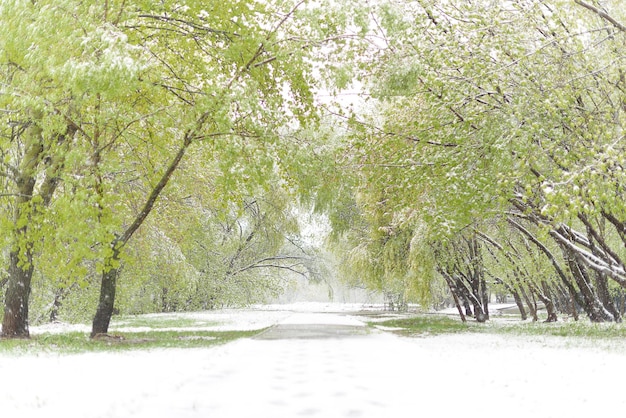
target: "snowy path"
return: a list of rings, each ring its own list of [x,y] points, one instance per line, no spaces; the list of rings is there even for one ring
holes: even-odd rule
[[[361,323],[356,318],[330,313],[294,313],[279,321],[284,330],[292,330],[280,338],[268,337],[241,340],[216,348],[122,353],[94,353],[62,356],[48,355],[13,357],[0,357],[0,417],[137,418],[226,418],[365,417],[378,418],[394,416],[462,417],[558,417],[607,416],[626,409],[621,382],[626,374],[626,349],[618,346],[610,350],[587,347],[570,348],[557,344],[559,340],[540,338],[530,341],[520,338],[483,335],[459,335],[409,339],[377,331],[364,335]],[[320,324],[331,330],[353,330],[355,335],[319,335]],[[297,334],[314,324],[314,333]]]

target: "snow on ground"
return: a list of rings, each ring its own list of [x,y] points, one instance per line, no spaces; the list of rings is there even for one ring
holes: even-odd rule
[[[291,316],[295,313],[348,313],[362,311],[382,310],[382,305],[352,303],[348,304],[325,302],[298,302],[289,304],[254,305],[248,309],[225,309],[212,311],[156,314],[148,314],[139,316],[149,318],[159,317],[163,320],[190,319],[198,322],[198,326],[172,327],[160,327],[161,331],[173,331],[177,330],[196,331],[207,330],[211,331],[250,330],[260,330],[273,325]],[[84,332],[89,333],[91,329],[87,324],[69,324],[57,322],[31,327],[30,331],[32,335],[47,333]],[[126,325],[124,319],[114,317],[110,328],[110,332],[144,332],[153,329],[147,326],[139,327]]]
[[[420,338],[405,338],[376,330],[368,335],[341,338],[272,340],[246,339],[207,349],[177,349],[71,355],[42,354],[13,356],[0,354],[0,417],[135,418],[223,418],[366,417],[377,418],[393,416],[464,417],[574,417],[615,415],[626,408],[621,382],[626,374],[626,343],[619,342],[607,347],[597,347],[592,344],[568,344],[568,340],[544,337],[526,337],[462,334]],[[256,310],[232,310],[216,312],[221,321],[247,329],[262,328],[273,323],[292,325],[321,324],[355,326],[359,317],[345,315],[356,307],[299,305],[286,307],[266,307]],[[213,320],[211,313],[199,313],[202,320]]]

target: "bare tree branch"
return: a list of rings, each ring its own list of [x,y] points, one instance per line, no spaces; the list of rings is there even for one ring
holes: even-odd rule
[[[622,24],[616,20],[604,11],[596,7],[581,0],[574,0],[576,4],[577,4],[591,11],[610,23],[614,26],[621,31],[626,33],[626,26]]]
[[[262,265],[256,265],[248,267],[247,269],[260,268],[275,268],[288,270],[292,272],[296,273],[304,277],[307,277],[305,273],[296,269],[295,266],[299,265],[298,264],[290,266],[288,266],[277,264],[264,264]]]
[[[287,269],[295,272],[304,276],[306,275],[303,272],[295,270],[294,267],[298,265],[302,265],[302,263],[298,263],[290,266],[279,264],[265,264],[263,263],[290,260],[304,260],[302,261],[310,260],[310,257],[294,256],[278,255],[280,256],[273,256],[260,259],[253,262],[247,266],[241,268],[231,273],[232,277],[233,276],[254,268],[276,268]]]

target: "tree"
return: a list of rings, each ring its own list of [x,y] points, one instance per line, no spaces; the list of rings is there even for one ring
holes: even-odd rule
[[[618,250],[610,244],[622,226],[621,156],[622,152],[623,91],[619,49],[623,39],[617,3],[606,2],[608,12],[592,7],[570,7],[564,2],[518,2],[495,5],[482,2],[449,5],[425,1],[382,4],[377,11],[381,37],[386,40],[385,56],[370,86],[384,117],[370,121],[355,119],[359,134],[348,145],[359,167],[357,195],[372,196],[373,205],[360,207],[366,214],[383,202],[389,217],[404,216],[409,224],[428,226],[428,233],[419,232],[423,245],[435,241],[447,246],[462,231],[481,220],[503,220],[509,214],[529,219],[548,232],[540,236],[554,241],[565,253],[564,258],[577,260],[568,264],[578,281],[572,290],[582,292],[589,288],[587,305],[598,319],[616,318],[601,301],[609,293],[606,278],[620,285],[622,266]],[[532,291],[550,300],[548,283],[539,285]],[[605,236],[602,226],[614,225],[616,230]],[[588,238],[576,231],[581,225]],[[593,282],[599,290],[598,294],[588,285]]]
[[[68,152],[76,143],[75,137],[81,129],[71,120],[74,115],[70,101],[71,93],[64,82],[67,75],[64,70],[67,63],[79,57],[82,51],[79,46],[82,34],[72,29],[76,23],[72,15],[63,12],[64,3],[40,9],[30,2],[8,1],[0,4],[0,19],[4,33],[0,47],[0,64],[2,68],[2,93],[0,97],[3,120],[0,151],[2,155],[2,174],[6,181],[3,196],[8,204],[3,210],[2,226],[9,251],[2,335],[8,337],[28,337],[28,309],[35,254],[42,243],[46,209],[51,203],[56,192],[65,167],[72,164],[67,159]],[[48,55],[49,50],[57,51],[52,57]],[[59,27],[50,25],[53,20]]]
[[[437,270],[446,280],[455,299],[463,300],[466,311],[466,315],[475,317],[478,322],[486,322],[489,318],[489,311],[488,307],[489,297],[485,274],[485,268],[483,259],[482,246],[475,233],[469,232],[458,236],[456,240],[451,240],[444,245],[438,245],[434,252],[437,259]],[[471,304],[472,310],[468,309]]]
[[[6,2],[1,5],[2,24],[9,35],[1,44],[6,89],[2,95],[4,113],[11,122],[3,151],[5,165],[18,186],[15,222],[4,222],[13,225],[16,269],[10,269],[3,330],[5,336],[28,336],[28,297],[31,285],[20,276],[31,276],[38,257],[54,243],[62,249],[56,263],[77,266],[91,260],[101,275],[101,296],[91,334],[106,332],[114,304],[115,288],[125,248],[151,212],[190,149],[201,145],[211,171],[217,168],[224,174],[216,192],[225,200],[245,191],[249,183],[265,184],[277,169],[280,135],[286,126],[302,125],[315,119],[312,89],[315,74],[327,81],[326,70],[313,64],[323,43],[325,55],[337,53],[349,39],[336,32],[350,13],[339,5],[327,6],[278,0],[270,3],[231,2],[228,7],[193,1],[150,4],[144,2],[110,1],[96,8],[71,0],[56,2],[41,0],[35,3],[23,1]],[[49,198],[34,199],[31,192],[48,190],[39,173],[56,170]],[[42,203],[50,206],[47,211],[33,209]],[[17,166],[23,171],[17,177],[11,170]],[[52,235],[46,237],[36,234],[44,229]],[[17,136],[26,146],[14,146]],[[74,226],[62,223],[72,217]],[[62,258],[74,253],[70,261]]]
[[[154,13],[141,12],[139,18],[148,20],[149,24],[132,25],[132,30],[137,32],[143,47],[165,64],[164,72],[176,74],[174,82],[184,84],[185,88],[165,89],[185,104],[192,104],[196,117],[182,133],[182,145],[157,184],[152,188],[143,208],[124,232],[116,236],[110,243],[111,253],[105,258],[100,301],[93,323],[92,336],[107,332],[113,306],[121,251],[152,209],[156,200],[176,169],[188,147],[195,141],[211,138],[213,158],[229,164],[224,169],[232,174],[235,167],[243,167],[244,177],[233,175],[231,187],[241,191],[240,181],[263,183],[274,169],[274,146],[279,146],[275,132],[293,119],[303,124],[315,114],[312,104],[311,79],[306,77],[313,72],[309,59],[316,42],[329,42],[328,26],[320,27],[299,18],[300,13],[310,14],[302,1],[288,7],[283,14],[272,14],[269,10],[286,8],[282,1],[275,5],[241,2],[214,22],[216,26],[204,22],[201,29],[196,22],[205,20],[206,13],[200,3],[183,10],[176,6]],[[173,49],[179,53],[191,48],[188,55],[171,55],[172,43],[179,46]],[[245,177],[245,171],[253,169],[255,177]],[[188,73],[191,66],[196,71],[184,77],[176,75]]]

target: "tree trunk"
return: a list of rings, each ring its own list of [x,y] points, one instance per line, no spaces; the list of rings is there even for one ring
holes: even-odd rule
[[[466,317],[463,312],[463,308],[462,308],[458,297],[453,291],[452,294],[457,310],[458,311],[461,318],[462,322],[466,322],[467,321]]]
[[[91,339],[100,334],[104,334],[108,333],[109,324],[114,310],[117,280],[119,273],[119,268],[111,266],[119,264],[120,253],[118,249],[115,249],[113,254],[107,263],[108,269],[102,273],[100,294],[99,303],[92,324]]]
[[[455,285],[454,286],[453,279],[442,269],[438,268],[438,270],[445,280],[449,288],[458,311],[461,318],[462,322],[466,322],[467,320],[460,303],[459,297],[457,294],[458,292]]]
[[[183,143],[175,156],[157,184],[152,190],[141,210],[127,229],[110,244],[114,252],[109,258],[105,260],[105,268],[102,274],[100,295],[99,302],[92,324],[92,328],[91,337],[93,338],[99,334],[106,334],[113,314],[116,287],[119,271],[121,252],[123,248],[143,223],[153,209],[155,204],[161,193],[168,183],[191,143],[195,131],[191,130],[186,133]],[[202,126],[202,122],[198,121],[198,128]]]
[[[572,316],[575,321],[579,321],[578,306],[576,294],[575,296],[570,289],[561,288],[560,291],[563,302],[566,306],[564,312]]]
[[[598,322],[613,321],[612,317],[598,298],[588,277],[584,266],[564,248],[565,256],[570,266],[570,270],[577,283],[582,295],[583,302],[583,308],[592,322]]]
[[[541,282],[543,292],[538,292],[539,297],[546,307],[547,314],[547,318],[545,322],[557,322],[558,318],[555,305],[552,297],[550,291],[548,284],[544,281]]]
[[[490,319],[489,310],[489,303],[490,297],[486,282],[483,275],[481,275],[480,282],[481,289],[480,296],[483,312],[485,316],[485,320],[489,320]]]
[[[527,313],[519,293],[517,290],[513,289],[512,288],[511,292],[514,298],[516,304],[520,312],[521,318],[524,322],[527,318]]]
[[[468,299],[463,295],[462,298],[463,302],[463,306],[465,310],[465,313],[466,317],[473,317],[474,315],[470,304]]]
[[[482,323],[486,322],[489,318],[487,313],[485,313],[485,309],[480,305],[478,304],[474,304],[475,318],[477,322]]]
[[[34,215],[38,213],[42,207],[50,204],[53,195],[60,180],[59,177],[65,154],[61,152],[46,159],[47,167],[43,181],[38,190],[41,201],[34,200],[36,179],[39,175],[38,170],[46,150],[43,144],[42,130],[36,123],[32,123],[25,132],[23,138],[26,144],[25,152],[15,179],[16,187],[16,196],[13,221],[16,226],[26,221],[21,227],[16,227],[13,233],[13,248],[9,255],[8,284],[5,296],[4,315],[2,327],[2,337],[9,338],[29,338],[29,329],[28,318],[32,276],[34,268],[33,263],[33,244],[30,230]],[[56,138],[56,145],[64,144],[67,136],[71,136],[76,132],[76,128],[68,128],[66,133]],[[39,120],[42,116],[36,113],[35,120]]]
[[[32,251],[29,247],[26,251],[26,260],[20,260],[20,254],[16,251],[10,252],[9,277],[8,286],[5,298],[4,317],[2,327],[2,337],[9,338],[29,338],[28,310],[32,276],[33,272],[32,255]]]
[[[33,271],[33,253],[32,242],[29,242],[29,226],[32,215],[35,211],[32,199],[36,181],[35,172],[43,151],[43,147],[41,139],[41,129],[34,124],[29,130],[31,140],[24,155],[16,181],[17,196],[14,209],[13,221],[16,228],[13,233],[13,247],[9,255],[8,284],[5,296],[4,315],[2,327],[2,337],[9,338],[29,338],[28,309],[31,282]],[[25,221],[22,227],[16,226]]]
[[[606,276],[600,273],[596,273],[596,282],[598,297],[602,303],[613,317],[615,322],[622,322],[622,318],[620,313],[618,309],[616,308],[612,298],[611,297],[608,286],[608,281]]]
[[[58,288],[55,292],[54,298],[50,312],[49,319],[50,322],[54,322],[58,319],[59,313],[60,308],[62,307],[63,301],[70,292],[70,288]]]
[[[534,303],[530,298],[528,295],[528,293],[525,288],[521,285],[520,286],[520,292],[522,295],[530,312],[531,317],[533,322],[537,322],[538,320],[538,316],[536,307]]]
[[[578,294],[575,287],[566,272],[546,245],[545,245],[529,231],[510,217],[506,219],[512,226],[518,230],[540,249],[549,259],[562,283],[568,290],[571,296],[578,305],[583,306],[584,302],[582,298]],[[563,252],[565,256],[567,252]]]
[[[518,283],[511,284],[499,278],[495,277],[496,282],[504,286],[507,292],[512,295],[520,313],[521,319],[523,321],[527,319],[527,313],[523,302],[519,292],[517,289],[520,285],[521,281],[517,277],[513,280]],[[503,303],[506,301],[506,297],[500,302]]]

